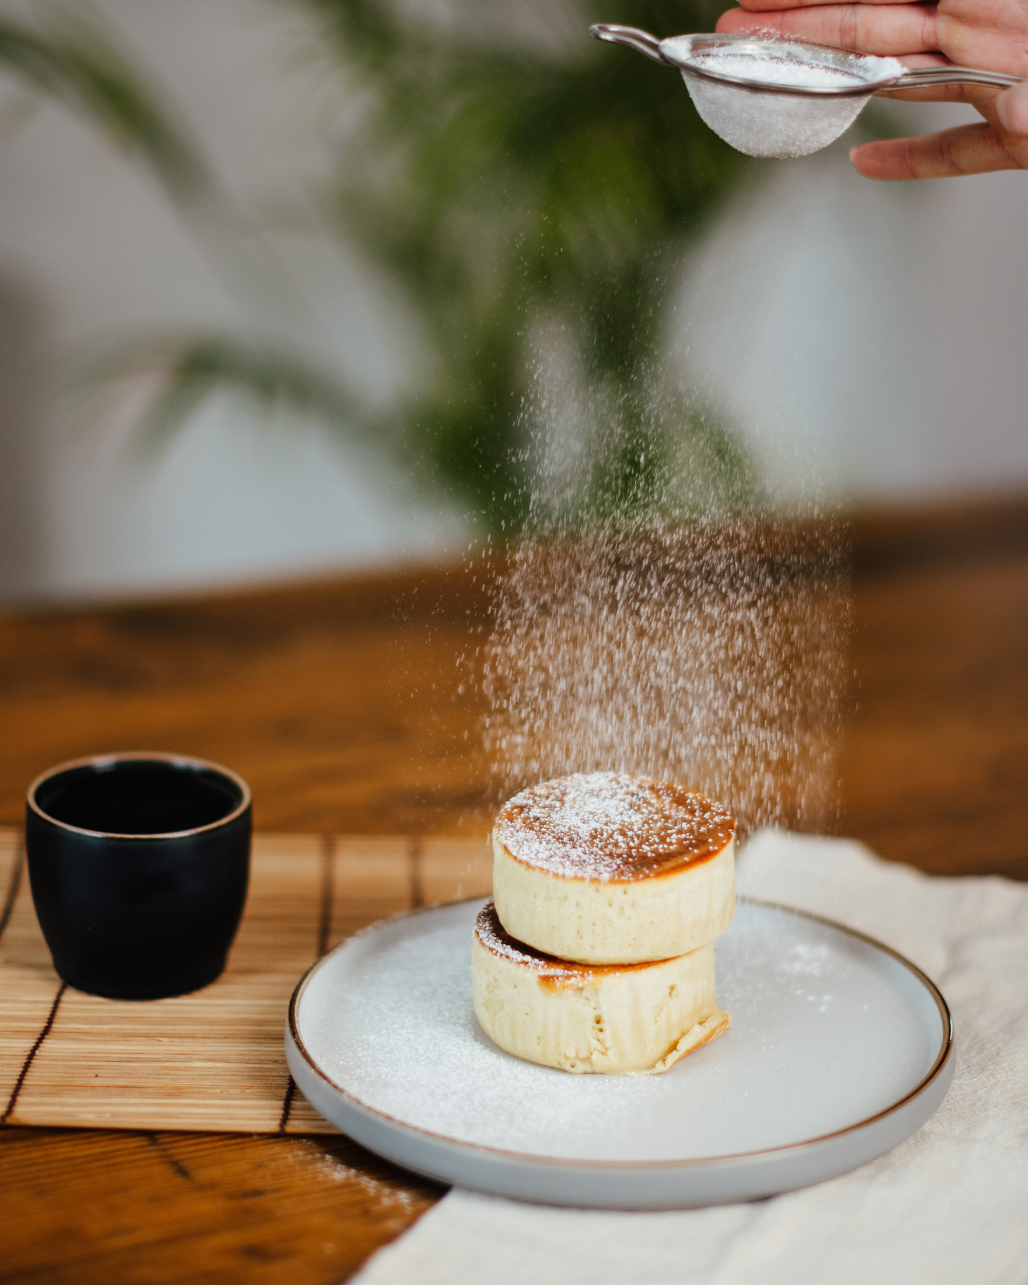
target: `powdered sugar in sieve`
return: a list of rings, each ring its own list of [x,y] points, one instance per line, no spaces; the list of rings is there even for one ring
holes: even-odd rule
[[[714,51],[695,59],[695,70],[703,70],[720,77],[729,77],[748,82],[756,81],[763,85],[775,85],[808,88],[835,88],[863,85],[863,81],[851,72],[834,67],[813,65],[766,56]]]
[[[701,119],[736,149],[753,156],[784,158],[806,155],[828,146],[851,125],[873,94],[881,90],[953,83],[974,83],[1003,88],[1019,83],[1019,78],[953,66],[928,67],[908,70],[896,59],[871,56],[795,41],[738,34],[683,35],[661,40],[635,28],[599,24],[589,30],[596,39],[629,46],[653,60],[679,68]]]
[[[782,41],[749,40],[725,46],[691,48],[680,66],[690,96],[705,123],[738,150],[754,156],[781,158],[802,156],[826,147],[850,126],[873,93],[875,81],[903,76],[903,66],[895,60],[846,56],[846,66],[831,51],[813,52]]]

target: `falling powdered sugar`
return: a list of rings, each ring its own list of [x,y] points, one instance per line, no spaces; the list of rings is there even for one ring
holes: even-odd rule
[[[492,758],[498,801],[540,782],[577,773],[614,772],[675,783],[721,803],[736,820],[740,837],[761,824],[813,829],[835,824],[834,750],[847,696],[848,581],[839,522],[816,503],[784,511],[750,478],[717,428],[706,428],[656,372],[634,405],[555,380],[536,396],[531,431],[536,464],[528,525],[499,579],[493,632],[485,655],[486,747]]]

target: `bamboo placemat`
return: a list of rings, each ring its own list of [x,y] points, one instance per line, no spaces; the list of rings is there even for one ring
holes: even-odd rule
[[[492,863],[483,839],[272,835],[255,835],[250,889],[246,909],[225,973],[215,984],[193,995],[150,1002],[109,1001],[65,987],[55,973],[35,917],[19,832],[0,830],[0,1124],[47,1126],[307,1133],[337,1132],[294,1089],[284,1059],[283,1034],[287,1002],[299,976],[325,951],[367,923],[401,910],[489,892]]]

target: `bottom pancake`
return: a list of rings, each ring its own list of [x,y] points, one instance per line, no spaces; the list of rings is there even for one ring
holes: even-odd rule
[[[500,923],[491,900],[476,919],[473,942],[473,992],[475,1012],[484,1031],[500,1048],[527,1060],[577,1073],[656,1074],[730,1028],[730,1016],[717,1007],[712,943],[676,958],[649,963],[599,966],[567,962],[538,952],[508,936]]]

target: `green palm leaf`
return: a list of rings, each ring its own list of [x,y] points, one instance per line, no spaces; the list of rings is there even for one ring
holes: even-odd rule
[[[169,195],[178,202],[190,202],[209,191],[213,180],[196,146],[162,105],[146,81],[133,66],[131,56],[121,51],[111,36],[96,25],[66,13],[35,29],[7,18],[0,18],[0,65],[97,124],[120,144],[129,148],[151,168]]]
[[[660,417],[647,410],[646,386],[656,366],[668,291],[684,248],[738,183],[746,163],[700,123],[676,73],[648,66],[628,51],[597,45],[586,36],[590,21],[624,21],[664,34],[712,27],[717,10],[701,0],[591,0],[581,18],[582,43],[568,53],[506,46],[399,15],[386,0],[289,0],[314,16],[347,82],[364,82],[370,105],[361,127],[340,152],[326,207],[333,227],[402,285],[419,316],[434,358],[434,373],[418,397],[374,414],[333,375],[299,358],[286,346],[229,335],[164,336],[120,345],[98,369],[121,375],[132,365],[162,372],[163,383],[143,422],[149,441],[164,441],[207,397],[224,388],[244,394],[263,412],[284,405],[395,446],[419,470],[425,461],[486,524],[509,529],[527,518],[526,398],[531,401],[531,334],[541,318],[557,316],[570,334],[585,378],[615,409],[619,435],[586,502],[599,512],[612,502],[647,504],[685,453],[733,505],[756,493],[753,471],[728,429],[682,396],[666,397]],[[197,148],[130,58],[95,24],[67,15],[42,27],[0,20],[0,64],[87,117],[139,156],[189,218],[208,220],[220,201],[214,176]],[[222,217],[218,251],[229,266],[244,238]],[[245,284],[249,267],[240,261],[229,276]]]

